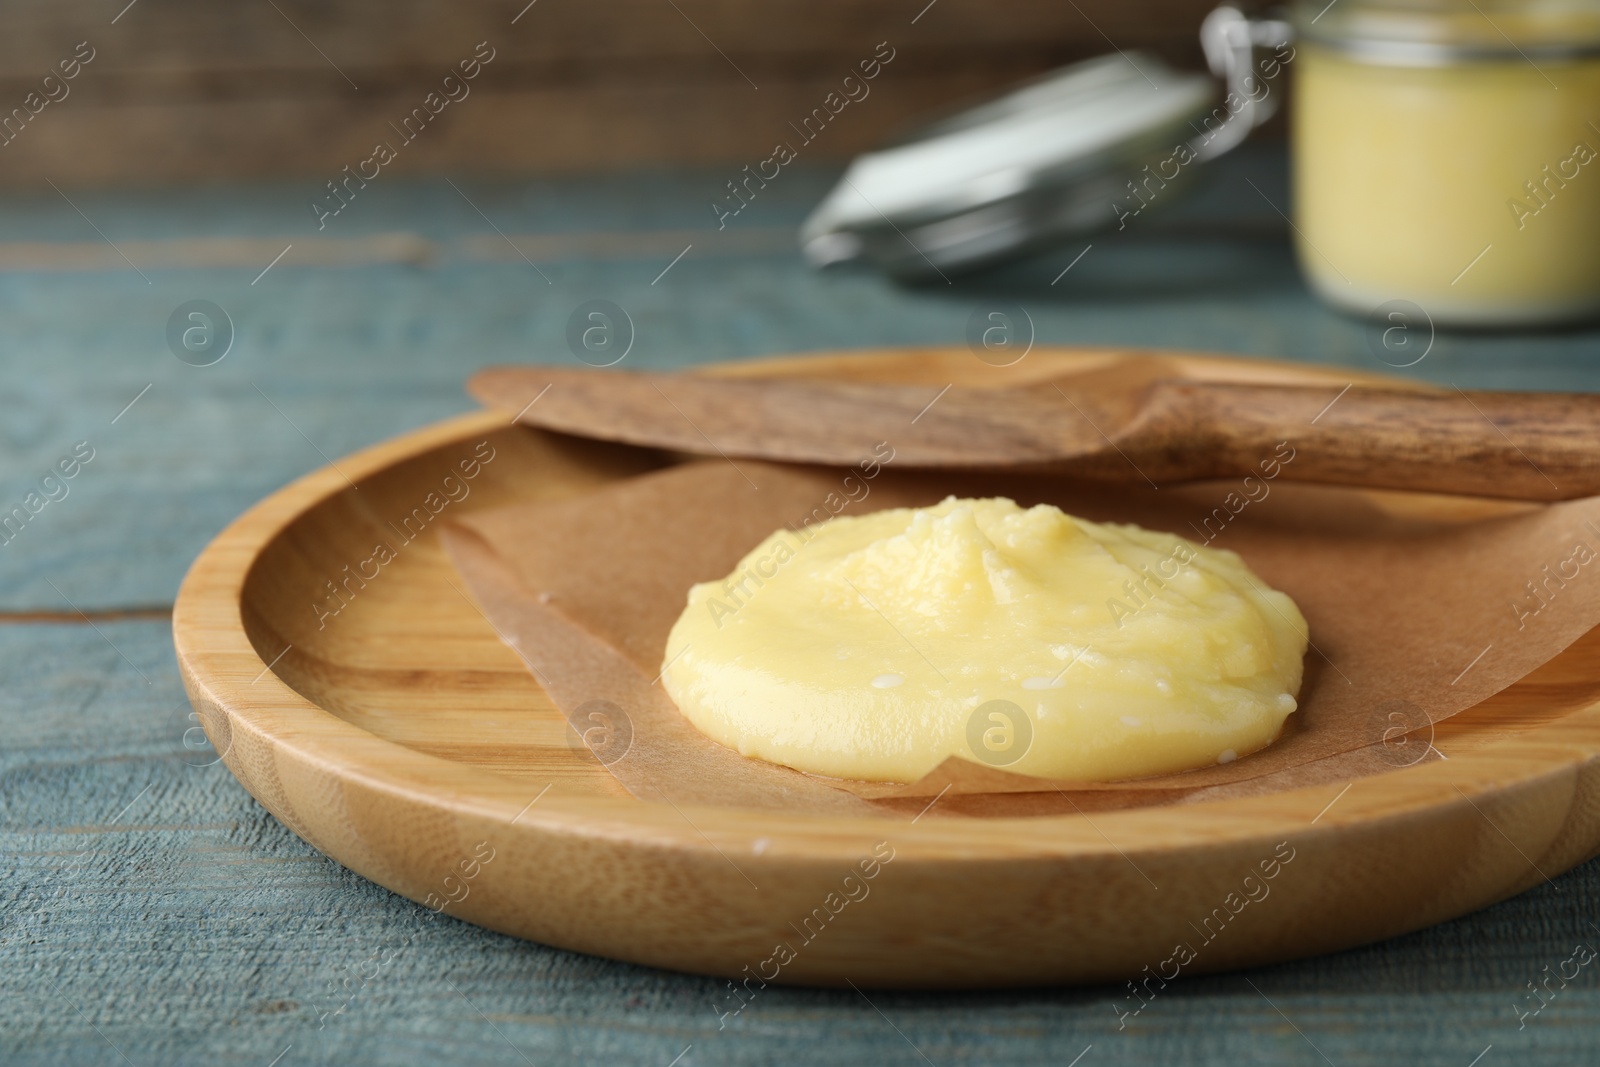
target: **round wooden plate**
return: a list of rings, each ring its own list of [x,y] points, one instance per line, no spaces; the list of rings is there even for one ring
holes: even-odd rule
[[[478,925],[569,949],[739,980],[720,1010],[733,1011],[764,982],[891,987],[967,987],[1137,979],[1152,993],[1163,979],[1331,951],[1418,929],[1506,898],[1581,862],[1599,849],[1600,643],[1592,634],[1513,689],[1440,725],[1434,744],[1449,758],[1354,782],[1209,803],[1042,818],[830,818],[641,802],[628,795],[576,739],[530,675],[468,598],[439,546],[436,522],[481,507],[578,495],[661,463],[646,452],[542,434],[488,413],[459,417],[362,451],[274,493],[231,524],[192,565],[173,612],[177,656],[191,698],[226,765],[267,809],[316,848],[395,892]],[[832,376],[925,383],[1018,384],[1119,357],[1115,351],[1038,350],[1002,374],[961,350],[907,350],[773,360],[714,368],[712,374]],[[1233,379],[1330,382],[1330,398],[1351,376],[1258,361],[1179,357],[1185,373]],[[447,499],[441,480],[475,458],[480,464],[463,500]],[[387,563],[369,563],[380,540],[397,547]]]

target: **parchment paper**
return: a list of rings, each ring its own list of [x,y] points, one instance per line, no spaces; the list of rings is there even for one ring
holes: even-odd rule
[[[1240,481],[1166,489],[1077,485],[1053,478],[883,470],[840,514],[934,503],[946,496],[1009,496],[1024,506],[1044,502],[1096,521],[1132,522],[1238,552],[1264,582],[1293,596],[1309,623],[1311,643],[1299,707],[1274,745],[1234,762],[1176,775],[1111,783],[1057,783],[954,758],[911,785],[826,780],[739,756],[695,731],[657,684],[667,636],[693,583],[726,576],[741,557],[770,533],[840,502],[843,470],[715,460],[684,463],[565,503],[500,508],[462,519],[445,532],[447,550],[488,616],[525,659],[580,734],[592,725],[593,700],[622,711],[632,735],[627,753],[606,765],[638,797],[798,809],[895,811],[915,815],[937,796],[941,813],[1016,815],[1190,801],[1349,779],[1436,757],[1431,725],[1487,698],[1535,670],[1600,622],[1600,497],[1541,506],[1296,485],[1257,476],[1247,495]]]

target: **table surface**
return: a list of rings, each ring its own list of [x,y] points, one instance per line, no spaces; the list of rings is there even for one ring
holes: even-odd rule
[[[235,515],[263,495],[339,455],[471,407],[460,384],[478,366],[514,362],[568,362],[566,319],[581,301],[604,297],[626,308],[637,329],[629,364],[642,369],[819,349],[963,342],[969,314],[1010,302],[1027,307],[1041,342],[1184,347],[1383,370],[1363,324],[1318,306],[1297,274],[1288,238],[1286,173],[1280,150],[1267,144],[1216,165],[1205,188],[1170,210],[983,278],[905,290],[864,272],[814,273],[798,260],[793,230],[835,175],[789,170],[722,232],[706,207],[729,175],[679,172],[515,183],[482,179],[374,182],[319,232],[307,208],[315,183],[20,197],[0,203],[0,513],[23,501],[58,460],[86,440],[95,458],[0,551],[0,1005],[0,1059],[9,1064],[537,1064],[597,1061],[663,1066],[731,1063],[1346,1064],[1573,1064],[1600,1043],[1600,967],[1564,983],[1550,978],[1580,945],[1600,946],[1600,862],[1473,916],[1363,949],[1249,972],[1180,980],[1120,1029],[1117,987],[933,994],[768,989],[739,1016],[719,1026],[721,983],[557,951],[430,914],[324,858],[266,813],[197,742],[170,646],[170,604],[188,561]],[[1600,331],[1440,334],[1409,374],[1465,387],[1600,390]],[[236,330],[226,358],[202,368],[175,359],[164,336],[169,315],[192,298],[222,305]],[[1545,979],[1556,993],[1536,1016],[1528,988]]]

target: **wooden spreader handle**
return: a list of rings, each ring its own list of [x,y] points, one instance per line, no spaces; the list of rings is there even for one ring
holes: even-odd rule
[[[1236,476],[1278,457],[1282,477],[1299,481],[1528,500],[1563,500],[1600,494],[1600,395],[1509,392],[1443,392],[1378,388],[1356,383],[1341,390],[1288,385],[1170,380],[1159,382],[1141,414],[1126,429],[1119,444],[1152,480]],[[1283,446],[1292,451],[1292,461],[1282,462]]]

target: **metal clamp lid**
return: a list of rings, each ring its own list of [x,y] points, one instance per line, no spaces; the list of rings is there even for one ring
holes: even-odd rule
[[[925,129],[901,143],[860,156],[800,229],[802,252],[815,267],[861,259],[909,281],[943,276],[1011,258],[1038,246],[1103,228],[1117,220],[1117,203],[1145,169],[1180,152],[1183,164],[1162,185],[1188,182],[1194,163],[1217,157],[1239,143],[1275,109],[1277,100],[1260,91],[1254,66],[1255,48],[1282,46],[1291,36],[1286,21],[1251,20],[1229,5],[1208,15],[1200,33],[1210,68],[1225,82],[1226,95],[1219,104],[1217,84],[1204,75],[1176,71],[1151,54],[1120,52],[1075,64]]]

